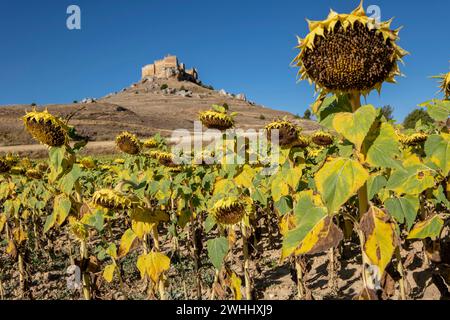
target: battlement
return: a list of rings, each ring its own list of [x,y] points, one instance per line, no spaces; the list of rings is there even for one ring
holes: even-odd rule
[[[152,64],[147,65],[142,68],[142,78],[150,77],[164,79],[176,79],[180,81],[184,80],[193,82],[198,83],[198,71],[194,68],[186,70],[184,63],[179,63],[177,57],[172,55],[168,55],[161,60],[157,60]]]

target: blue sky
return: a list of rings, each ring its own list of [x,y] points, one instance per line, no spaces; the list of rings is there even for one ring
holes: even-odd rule
[[[303,36],[307,33],[306,17],[312,20],[324,19],[330,7],[339,12],[347,12],[359,5],[357,0],[284,1],[242,0],[215,1],[211,0],[113,0],[42,0],[38,1],[0,0],[0,105],[35,102],[39,104],[72,102],[87,97],[99,97],[127,86],[139,79],[141,67],[169,53],[175,54],[190,67],[198,67],[202,82],[236,93],[244,92],[252,100],[269,107],[302,114],[313,100],[314,89],[306,82],[296,83],[296,69],[289,66],[296,53],[296,35]],[[375,5],[380,6],[382,21],[395,16],[393,27],[402,26],[400,45],[411,53],[406,59],[401,71],[407,76],[396,85],[387,84],[380,97],[376,92],[367,101],[377,106],[388,104],[394,106],[396,119],[402,120],[417,104],[437,96],[437,82],[427,77],[449,71],[450,39],[448,33],[448,16],[450,5],[449,0],[406,1],[366,0],[364,6]],[[81,7],[81,30],[67,30],[66,25],[66,9],[71,3]]]

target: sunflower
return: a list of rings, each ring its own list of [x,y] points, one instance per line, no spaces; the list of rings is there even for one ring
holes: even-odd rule
[[[416,146],[422,144],[428,139],[428,135],[424,133],[415,133],[409,136],[401,134],[399,139],[400,143],[401,143],[406,146]]]
[[[440,87],[445,96],[445,99],[450,99],[450,71],[449,73],[439,76],[435,77],[441,79]]]
[[[297,139],[291,145],[292,148],[299,148],[303,149],[307,148],[310,144],[311,142],[311,138],[307,136],[301,135],[299,135]]]
[[[25,174],[28,178],[33,179],[39,180],[42,179],[43,175],[42,172],[36,169],[28,169]]]
[[[230,197],[222,198],[215,203],[211,211],[216,220],[219,224],[228,225],[233,225],[240,222],[244,218],[245,214],[249,211],[249,207],[251,204],[251,199],[247,198],[247,197],[240,199],[237,197],[232,196]]]
[[[115,164],[119,164],[121,165],[125,163],[125,160],[121,158],[118,158],[113,161]]]
[[[381,90],[383,82],[395,82],[395,76],[400,75],[398,63],[408,53],[397,45],[399,30],[391,30],[391,21],[377,23],[375,19],[367,16],[361,3],[358,8],[349,14],[338,14],[332,10],[326,20],[320,21],[309,21],[309,34],[303,39],[299,39],[298,48],[300,52],[293,62],[300,68],[299,73],[301,80],[306,79],[315,83],[317,89],[324,92],[341,93],[351,93],[356,92],[366,94],[374,89]]]
[[[174,156],[172,153],[164,152],[158,152],[157,157],[157,159],[161,165],[174,168],[178,166],[174,161]]]
[[[93,204],[109,209],[131,209],[137,207],[140,203],[139,199],[136,196],[123,193],[110,189],[102,189],[95,192],[92,198]]]
[[[41,162],[37,164],[36,169],[43,173],[47,171],[49,167],[47,163],[43,162]]]
[[[91,157],[85,157],[80,160],[80,164],[83,165],[81,166],[87,169],[92,169],[96,168],[96,164],[93,158]]]
[[[68,142],[68,127],[59,119],[50,114],[46,109],[45,111],[41,112],[33,111],[26,114],[23,118],[24,124],[26,129],[33,137],[35,139],[41,143],[51,147],[60,147],[64,145]]]
[[[5,173],[9,172],[10,168],[11,168],[9,163],[8,162],[5,158],[0,158],[0,175],[1,173]]]
[[[234,120],[230,115],[221,112],[210,110],[208,111],[201,112],[199,118],[203,125],[208,128],[213,129],[217,129],[222,131],[225,130],[232,128],[234,125]]]
[[[330,134],[323,131],[318,131],[314,133],[311,138],[312,142],[319,146],[328,146],[332,144],[333,142],[333,136]]]
[[[141,147],[141,143],[137,137],[135,135],[128,132],[122,132],[121,134],[116,137],[116,144],[119,149],[123,152],[132,155],[136,155],[140,153]]]
[[[13,166],[12,168],[11,166],[10,172],[11,174],[16,175],[21,175],[25,174],[26,170],[26,169],[20,166]]]
[[[291,122],[287,120],[277,120],[266,125],[265,130],[266,128],[268,139],[271,140],[272,130],[278,130],[279,138],[279,142],[280,146],[288,146],[298,140],[300,128],[295,125]]]
[[[14,154],[9,153],[5,156],[4,160],[10,165],[8,166],[13,166],[19,163],[20,162],[20,158],[19,156]]]
[[[143,142],[143,146],[146,148],[151,149],[157,148],[159,145],[158,141],[157,141],[153,138],[149,138],[151,139],[148,139]]]

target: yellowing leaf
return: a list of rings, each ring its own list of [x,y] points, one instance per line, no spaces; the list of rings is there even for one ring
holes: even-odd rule
[[[334,115],[333,121],[333,125],[334,129],[348,140],[354,144],[357,150],[361,150],[361,146],[371,127],[377,116],[377,112],[375,108],[371,105],[363,106],[353,113],[345,112],[339,113]]]
[[[333,247],[337,247],[343,238],[343,234],[341,230],[334,224],[331,217],[327,216],[318,223],[308,234],[304,239],[301,244],[297,250],[295,250],[295,255],[310,254],[322,253]]]
[[[103,276],[105,280],[109,283],[111,283],[113,279],[114,274],[116,267],[116,265],[114,264],[110,264],[106,266],[103,272]]]
[[[0,232],[2,232],[7,220],[6,215],[2,214],[0,214]]]
[[[422,222],[417,223],[410,232],[407,239],[425,239],[427,238],[436,239],[440,234],[444,224],[444,222],[439,216],[435,215]]]
[[[282,175],[277,175],[272,181],[271,185],[271,189],[272,197],[275,202],[279,201],[283,196],[288,195],[289,195],[289,187]]]
[[[450,134],[443,133],[440,135],[431,135],[427,140],[425,144],[425,152],[429,160],[440,168],[445,176],[449,175],[450,169]]]
[[[231,287],[233,294],[235,300],[242,300],[242,295],[241,288],[242,282],[239,276],[238,276],[233,272],[231,275]]]
[[[257,170],[256,170],[247,164],[243,166],[243,168],[242,172],[237,175],[234,179],[235,183],[240,186],[247,188],[249,188],[253,187],[253,180],[256,174],[257,174]]]
[[[286,182],[291,189],[295,191],[296,190],[302,176],[303,168],[304,170],[304,165],[298,165],[292,168],[282,170],[282,174],[285,179]]]
[[[363,249],[365,254],[373,265],[378,268],[378,280],[380,281],[385,269],[390,261],[399,242],[398,238],[395,232],[395,225],[390,220],[389,216],[383,211],[378,208],[372,206],[366,214],[361,219],[361,229],[364,234],[365,241]]]
[[[141,274],[141,277],[144,278],[147,274],[153,282],[156,283],[158,282],[162,273],[170,269],[170,259],[165,255],[161,253],[155,252],[148,253],[150,254],[140,256],[137,262],[137,266]]]
[[[120,258],[126,255],[130,250],[135,242],[138,238],[136,234],[131,229],[127,229],[123,235],[122,236],[120,245],[118,253],[118,257]]]
[[[350,197],[354,195],[361,186],[365,183],[369,176],[369,174],[365,168],[358,162],[354,160],[345,158],[336,158],[324,165],[317,173],[314,180],[321,195],[323,200],[326,204],[329,213],[332,214],[339,210],[339,209]]]

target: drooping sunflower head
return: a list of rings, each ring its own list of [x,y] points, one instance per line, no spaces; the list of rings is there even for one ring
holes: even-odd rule
[[[303,149],[307,148],[310,144],[311,142],[311,138],[307,136],[303,135],[299,135],[297,139],[291,145],[292,148],[299,148]]]
[[[135,135],[128,132],[122,132],[121,134],[116,137],[116,144],[119,149],[123,152],[132,155],[136,155],[140,153],[141,149],[141,143],[137,137]]]
[[[309,34],[303,39],[299,39],[300,54],[292,61],[300,68],[299,73],[301,80],[306,79],[315,84],[316,88],[324,92],[341,93],[348,93],[357,92],[366,94],[375,89],[380,90],[383,82],[395,82],[395,76],[400,75],[398,62],[408,53],[397,45],[399,29],[391,30],[391,20],[386,22],[378,22],[373,18],[367,17],[361,1],[360,6],[349,14],[339,14],[331,10],[329,16],[324,21],[309,21]]]
[[[168,167],[174,168],[178,166],[174,161],[174,156],[172,153],[166,152],[161,152],[163,151],[157,153],[157,159],[161,165]]]
[[[33,137],[33,138],[41,143],[51,147],[60,147],[64,145],[68,142],[68,127],[59,119],[50,114],[47,110],[43,111],[44,112],[33,111],[26,114],[23,118],[24,124],[26,129]]]
[[[20,166],[15,166],[11,167],[9,172],[14,175],[24,175],[26,173],[26,169]]]
[[[126,194],[115,190],[109,189],[102,189],[95,192],[92,198],[93,203],[104,208],[115,210],[114,209],[122,210],[131,209],[137,207],[140,203],[139,199],[135,196]]]
[[[278,129],[278,134],[279,142],[280,146],[288,146],[297,140],[300,132],[300,128],[295,125],[291,122],[287,120],[277,120],[267,124],[265,128],[267,133],[268,139],[271,140],[273,131]]]
[[[333,136],[330,134],[326,132],[322,131],[316,131],[311,137],[312,142],[319,146],[328,146],[332,144],[333,144]]]
[[[28,157],[25,157],[21,159],[19,163],[20,166],[26,169],[32,168],[33,166],[32,162],[31,161]]]
[[[96,168],[96,163],[94,159],[92,157],[88,156],[89,157],[85,157],[80,160],[80,164],[83,165],[81,166],[87,169],[92,169]]]
[[[450,71],[449,73],[436,77],[440,79],[441,79],[440,84],[441,91],[444,93],[445,97],[446,100],[450,99]]]
[[[232,128],[234,125],[234,119],[229,115],[225,113],[219,112],[217,111],[209,110],[200,113],[199,119],[205,127],[206,127],[210,129],[217,129],[223,131]]]
[[[4,160],[10,165],[8,166],[13,166],[19,163],[20,161],[20,157],[18,155],[10,153],[8,153],[4,158]]]
[[[229,196],[231,197],[226,197],[219,200],[215,203],[211,211],[215,218],[218,223],[224,225],[233,225],[240,222],[244,217],[248,210],[252,199],[246,198],[240,198],[233,196]]]
[[[158,141],[157,140],[153,138],[150,138],[148,139],[143,142],[143,146],[148,149],[153,149],[158,147],[159,145]]]
[[[8,162],[5,158],[0,158],[0,174],[3,173],[7,173],[10,169],[11,168],[9,163]]]
[[[406,135],[400,134],[399,139],[400,143],[404,145],[405,146],[411,147],[420,145],[424,143],[425,143],[428,138],[428,135],[424,133],[415,133],[410,135]]]
[[[41,173],[45,173],[48,169],[49,168],[48,164],[44,162],[41,162],[37,164],[36,169],[40,171]]]
[[[125,160],[121,158],[116,158],[118,159],[114,159],[113,163],[121,165],[125,163]]]
[[[42,172],[36,169],[28,169],[25,174],[28,178],[38,180],[42,179],[43,175]]]

